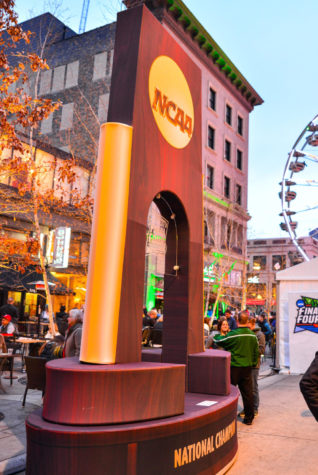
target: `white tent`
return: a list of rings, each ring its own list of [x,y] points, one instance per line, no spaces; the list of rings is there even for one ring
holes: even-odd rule
[[[278,366],[280,366],[282,372],[289,372],[295,374],[299,374],[304,373],[314,357],[316,351],[318,351],[318,258],[302,263],[276,273],[276,277],[278,284],[277,298],[278,304],[277,308],[278,312],[277,325]]]

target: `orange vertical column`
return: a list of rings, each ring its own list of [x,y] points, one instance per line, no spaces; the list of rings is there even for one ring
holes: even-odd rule
[[[87,289],[80,358],[82,362],[102,364],[115,364],[122,277],[127,220],[129,190],[132,137],[132,127],[124,124],[116,123],[106,123],[101,126],[99,146],[95,200],[90,249]]]

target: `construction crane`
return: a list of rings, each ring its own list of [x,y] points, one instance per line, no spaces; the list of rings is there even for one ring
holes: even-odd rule
[[[90,0],[83,0],[82,12],[81,15],[79,29],[79,34],[84,33],[85,31],[88,13],[89,6]]]

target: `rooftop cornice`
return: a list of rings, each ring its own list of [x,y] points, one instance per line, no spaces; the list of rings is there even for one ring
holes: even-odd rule
[[[165,9],[173,18],[175,22],[182,26],[184,31],[190,35],[192,39],[200,48],[211,62],[217,66],[220,71],[228,81],[234,85],[237,90],[249,104],[253,107],[257,105],[261,105],[264,101],[240,72],[211,36],[192,13],[181,0],[123,0],[128,9],[139,5],[144,4],[152,11],[157,11],[161,8]]]

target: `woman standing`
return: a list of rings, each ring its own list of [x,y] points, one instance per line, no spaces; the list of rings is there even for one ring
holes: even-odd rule
[[[227,334],[230,330],[228,322],[226,317],[220,317],[217,323],[217,331],[213,331],[210,335],[206,340],[205,344],[205,348],[212,348],[216,349],[218,348],[216,344],[214,343],[213,338],[216,334],[219,334],[223,336]]]
[[[79,356],[80,352],[81,338],[82,334],[82,330],[83,314],[82,310],[77,309],[73,309],[69,311],[68,322],[68,328],[65,336],[64,355],[66,357]]]

